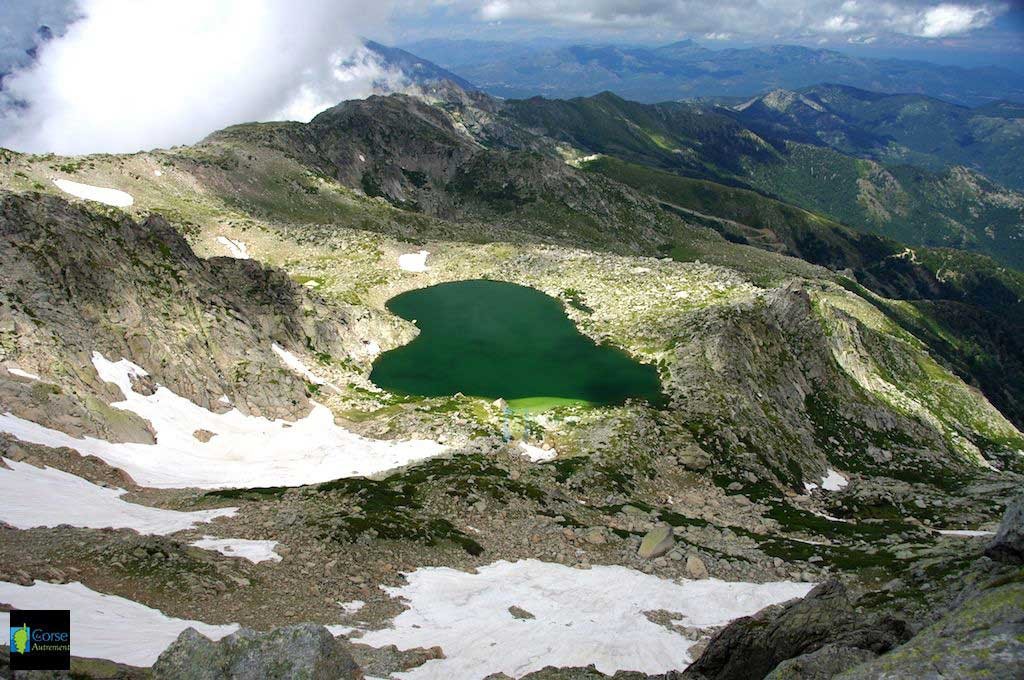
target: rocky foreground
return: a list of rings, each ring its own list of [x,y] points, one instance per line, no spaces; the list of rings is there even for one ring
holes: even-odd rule
[[[959,587],[946,594],[949,604],[931,613],[935,621],[915,633],[912,623],[894,614],[878,615],[869,601],[886,595],[885,591],[854,594],[838,580],[818,584],[807,596],[730,622],[710,639],[702,654],[688,668],[657,675],[628,672],[605,675],[593,668],[547,668],[521,676],[533,680],[587,680],[610,677],[620,680],[732,680],[736,679],[803,680],[835,678],[862,680],[885,678],[1017,678],[1024,667],[1024,496],[1009,508],[994,539],[987,545],[984,555],[974,558]],[[243,628],[215,642],[189,627],[161,654],[151,669],[132,668],[107,662],[75,658],[71,673],[24,673],[17,677],[148,678],[174,680],[301,678],[312,680],[359,680],[411,669],[445,656],[441,648],[398,651],[395,647],[376,649],[335,636],[323,626],[309,623],[285,626],[264,632]],[[491,680],[509,677],[500,673],[487,677]],[[521,609],[514,616],[533,617]]]
[[[889,244],[852,269],[838,271],[766,249],[731,242],[641,192],[563,162],[544,141],[485,108],[432,105],[398,96],[341,105],[308,126],[277,124],[233,127],[196,146],[127,156],[58,157],[0,154],[0,496],[0,604],[2,608],[71,607],[78,636],[75,674],[88,677],[465,677],[831,677],[903,677],[907,663],[925,677],[1014,677],[1020,664],[1020,509],[1014,505],[988,551],[992,532],[1024,481],[1024,440],[1013,408],[1018,392],[998,367],[1017,365],[1007,327],[1023,291],[1007,271],[918,262],[916,252]],[[416,326],[389,313],[384,302],[405,290],[465,279],[492,279],[530,286],[560,300],[581,332],[656,368],[668,404],[566,405],[506,419],[502,403],[460,394],[434,398],[388,393],[368,380],[375,357],[412,340]],[[118,190],[116,206],[97,204],[90,193],[55,179]]]

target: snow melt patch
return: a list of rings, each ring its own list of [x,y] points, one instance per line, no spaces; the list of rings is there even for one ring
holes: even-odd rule
[[[274,549],[278,545],[278,541],[268,540],[257,540],[230,538],[223,539],[207,536],[189,544],[207,550],[213,550],[229,557],[237,557],[246,559],[254,563],[266,561],[280,562],[282,558]]]
[[[339,605],[346,614],[354,614],[356,613],[365,607],[365,601],[359,600],[353,600],[349,602],[338,603]]]
[[[825,476],[822,480],[821,485],[822,489],[829,491],[839,491],[848,485],[848,481],[843,475],[832,469],[828,469]]]
[[[606,675],[625,669],[655,674],[686,667],[691,661],[688,651],[695,641],[646,619],[644,612],[667,609],[682,626],[714,627],[774,604],[805,595],[814,584],[786,582],[756,584],[710,579],[677,583],[620,566],[597,566],[584,570],[530,559],[515,562],[499,561],[470,573],[447,568],[423,568],[407,574],[408,585],[384,589],[390,596],[403,598],[410,608],[396,617],[391,628],[366,632],[358,641],[376,647],[393,644],[403,649],[441,645],[447,658],[431,661],[394,677],[415,680],[483,677],[500,671],[516,678],[548,666],[585,666],[592,663]],[[535,619],[518,619],[508,611],[513,605],[532,613]]]
[[[401,270],[412,272],[423,272],[427,271],[426,263],[426,259],[429,254],[428,251],[423,250],[416,253],[403,254],[398,257],[398,264]]]
[[[123,191],[84,184],[64,179],[54,179],[54,183],[58,188],[67,193],[82,199],[94,201],[117,207],[128,207],[134,203],[133,196]]]
[[[121,597],[96,592],[78,582],[57,585],[36,580],[33,586],[22,586],[0,581],[0,601],[19,609],[70,609],[70,622],[72,631],[71,652],[74,656],[106,659],[135,666],[151,666],[162,652],[187,628],[191,627],[207,637],[217,640],[237,630],[238,624],[212,625],[201,622],[168,617],[160,611]],[[10,612],[0,612],[0,628],[8,629],[10,621]]]
[[[314,484],[345,477],[371,475],[441,454],[446,448],[432,440],[389,441],[368,439],[337,426],[330,410],[315,402],[309,416],[293,422],[244,415],[236,409],[218,415],[159,385],[153,395],[144,396],[131,389],[131,377],[148,375],[142,368],[125,359],[113,363],[95,352],[92,361],[101,379],[118,386],[126,399],[111,406],[132,412],[149,421],[156,435],[157,444],[113,443],[90,437],[78,438],[7,413],[0,414],[0,430],[31,443],[57,448],[69,447],[84,455],[95,455],[108,464],[125,470],[139,485],[166,488],[241,488]],[[206,443],[198,441],[192,434],[201,428],[216,434]]]
[[[10,374],[20,377],[30,379],[36,381],[41,381],[41,377],[33,373],[28,372],[18,368],[12,367],[8,367],[7,370]]]
[[[841,474],[831,468],[826,471],[825,475],[821,481],[820,488],[827,491],[840,491],[848,485],[848,480]],[[819,488],[819,485],[811,482],[804,482],[804,487],[807,492],[810,493]]]
[[[129,528],[144,534],[164,535],[191,528],[219,517],[235,516],[238,508],[232,507],[190,512],[174,511],[126,502],[120,498],[127,492],[123,489],[101,487],[82,478],[50,467],[41,468],[4,458],[3,462],[11,469],[0,468],[0,496],[3,500],[2,520],[17,528],[54,527],[63,524],[85,528]]]
[[[276,343],[272,343],[272,349],[289,369],[305,378],[310,382],[317,385],[323,385],[327,383],[306,366],[298,357],[281,347]]]
[[[216,240],[227,248],[231,256],[237,259],[251,259],[246,246],[243,242],[223,236],[218,236]]]
[[[540,462],[554,459],[557,455],[557,451],[553,448],[546,450],[541,447],[536,446],[520,441],[519,446],[523,453],[523,455],[533,462]]]
[[[976,530],[936,530],[939,534],[948,536],[961,537],[990,537],[995,535],[996,531]]]

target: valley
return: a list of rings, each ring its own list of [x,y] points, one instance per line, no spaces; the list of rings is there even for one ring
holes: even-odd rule
[[[110,645],[97,635],[74,653],[82,670],[105,658],[122,677],[173,676],[210,643],[179,633],[191,624],[211,638],[304,623],[320,624],[367,677],[599,678],[740,677],[727,659],[742,652],[762,677],[784,662],[814,654],[806,639],[844,648],[845,672],[898,662],[918,646],[937,644],[950,665],[977,663],[1004,641],[984,628],[975,649],[931,642],[929,626],[965,616],[1008,622],[1021,595],[1018,558],[984,556],[1024,476],[1019,389],[991,356],[1015,353],[1003,330],[1019,323],[1020,274],[990,259],[875,237],[745,188],[691,176],[686,196],[679,166],[657,168],[644,147],[596,146],[579,136],[586,126],[541,129],[525,117],[529,101],[507,103],[446,85],[432,92],[346,101],[305,123],[246,124],[215,133],[197,145],[134,154],[64,157],[3,152],[0,158],[0,399],[0,479],[8,512],[0,529],[0,603],[80,602],[76,630],[99,630],[117,615],[155,632],[145,644]],[[783,631],[804,607],[814,612],[792,645],[768,643],[743,627],[766,619]],[[744,135],[728,136],[713,164],[725,169],[732,143],[755,155],[776,153]],[[34,512],[73,501],[93,513]],[[75,195],[60,179],[108,191]]]

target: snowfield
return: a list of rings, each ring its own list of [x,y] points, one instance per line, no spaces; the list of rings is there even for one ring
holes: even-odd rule
[[[109,188],[98,187],[63,179],[54,179],[54,184],[63,191],[78,198],[94,201],[117,207],[128,207],[134,204],[133,196],[123,191]]]
[[[398,264],[401,270],[412,272],[427,272],[426,259],[430,252],[424,250],[416,253],[403,254],[398,257]]]
[[[208,536],[189,544],[207,550],[213,550],[227,556],[243,558],[255,563],[266,561],[280,562],[283,558],[275,552],[275,547],[279,545],[277,541],[267,540],[233,539],[235,538],[222,539]]]
[[[72,656],[101,658],[136,666],[150,666],[184,629],[192,627],[209,638],[217,640],[237,630],[238,624],[215,625],[168,617],[160,611],[121,597],[98,593],[79,583],[57,584],[37,581],[30,587],[0,581],[0,601],[21,609],[61,609],[70,610],[72,636]],[[8,629],[10,621],[9,612],[0,612],[0,628]]]
[[[69,447],[84,455],[94,455],[113,466],[123,469],[141,486],[168,488],[245,488],[267,486],[295,486],[319,483],[345,477],[371,475],[441,454],[446,448],[432,440],[387,441],[365,438],[336,425],[331,410],[315,402],[308,417],[292,422],[245,415],[236,409],[223,414],[214,413],[161,386],[149,397],[131,390],[131,377],[148,375],[142,368],[124,359],[112,363],[96,352],[92,359],[100,378],[118,386],[126,399],[112,406],[135,413],[149,421],[156,435],[157,444],[113,443],[92,437],[78,438],[10,414],[0,414],[0,430],[24,441],[51,447]],[[208,442],[200,442],[193,434],[202,428],[215,434]]]
[[[785,582],[759,584],[723,582],[715,579],[673,582],[620,566],[597,566],[584,570],[533,560],[499,561],[470,573],[447,568],[427,567],[406,575],[408,585],[384,589],[390,596],[403,598],[410,608],[395,617],[390,628],[365,632],[343,625],[327,626],[335,634],[355,634],[352,639],[376,647],[394,644],[403,649],[441,645],[446,656],[391,677],[421,679],[481,678],[500,671],[517,678],[546,666],[583,666],[594,663],[599,671],[609,674],[626,669],[654,674],[685,667],[691,661],[688,649],[695,642],[675,631],[649,621],[644,612],[670,611],[673,625],[693,627],[718,626],[772,604],[804,596],[814,584]],[[186,627],[192,627],[215,641],[239,629],[237,624],[214,625],[169,617],[160,611],[127,599],[97,592],[80,583],[56,584],[39,581],[28,587],[0,581],[0,601],[21,609],[71,609],[73,655],[106,659],[137,666],[150,666]],[[338,603],[347,615],[360,611],[364,602]],[[535,618],[516,618],[508,608],[516,606]],[[0,611],[0,627],[9,623],[9,613]]]
[[[0,496],[3,500],[3,521],[20,529],[29,529],[37,527],[53,527],[63,524],[85,528],[129,528],[144,534],[164,535],[192,528],[201,523],[209,522],[218,517],[233,517],[239,508],[231,507],[191,512],[183,512],[151,507],[127,502],[119,498],[127,492],[123,489],[101,487],[82,478],[50,467],[38,468],[32,465],[3,458],[3,463],[11,469],[0,468]]]
[[[441,645],[446,657],[393,676],[413,680],[464,678],[481,678],[499,671],[516,678],[548,666],[585,666],[593,663],[604,674],[626,669],[652,674],[683,668],[691,662],[688,650],[695,641],[650,621],[643,613],[662,609],[673,613],[673,623],[693,627],[718,626],[773,604],[804,596],[814,584],[787,582],[756,584],[709,579],[676,583],[621,566],[597,566],[584,570],[530,559],[515,562],[499,561],[470,573],[448,568],[426,567],[407,574],[408,585],[383,590],[406,601],[410,608],[396,617],[391,628],[366,632],[358,641],[376,647],[393,644],[403,649]],[[536,618],[516,618],[508,609],[515,605]]]

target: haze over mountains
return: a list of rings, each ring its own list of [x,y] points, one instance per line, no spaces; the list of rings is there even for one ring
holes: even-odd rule
[[[925,94],[961,104],[978,105],[1001,99],[1024,101],[1024,74],[1018,69],[990,66],[967,68],[906,60],[857,57],[832,50],[786,45],[712,50],[690,39],[658,47],[588,44],[551,47],[489,41],[430,39],[402,45],[408,50],[458,74],[494,95],[519,98],[537,95],[558,98],[592,95],[608,90],[628,99],[649,103],[709,96],[749,96],[777,88],[796,89],[827,82],[880,92]]]

